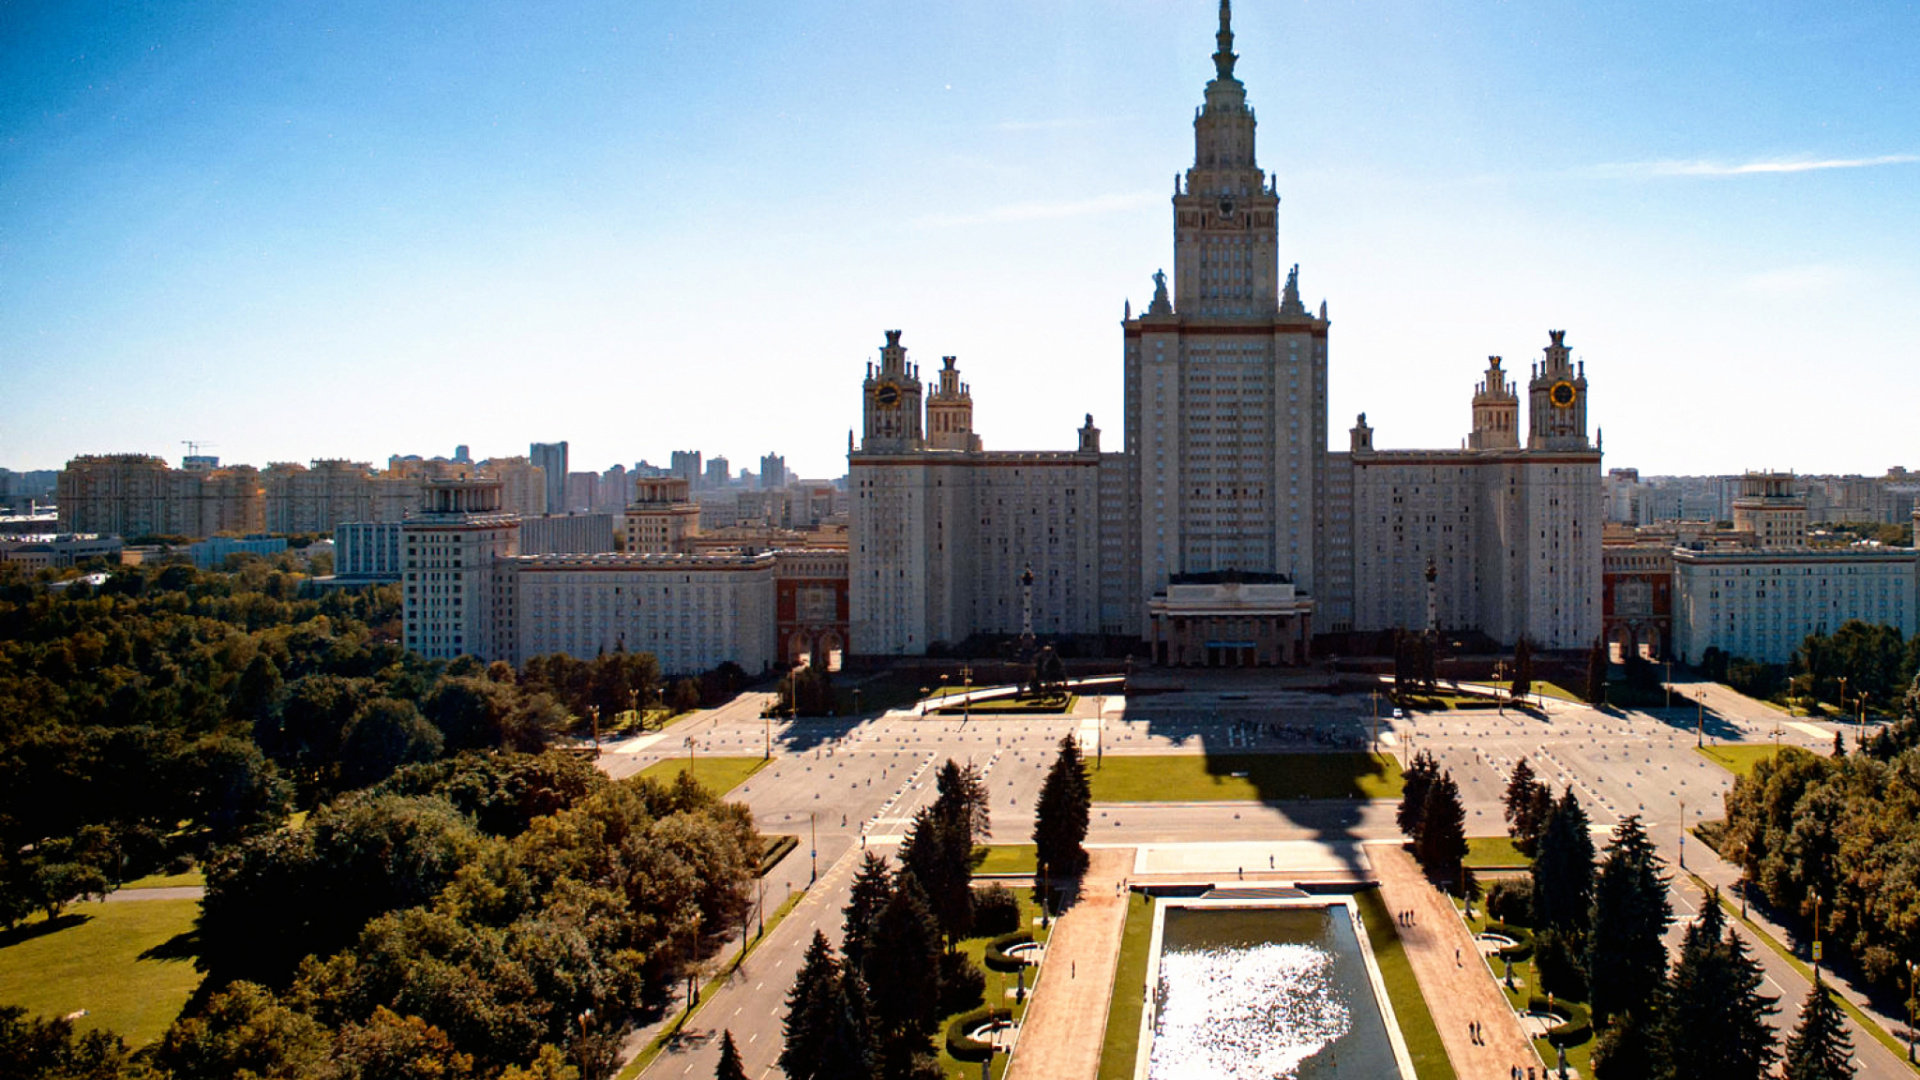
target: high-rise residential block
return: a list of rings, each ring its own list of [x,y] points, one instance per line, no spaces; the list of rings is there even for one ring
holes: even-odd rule
[[[543,471],[544,484],[542,505],[531,513],[560,513],[568,509],[567,488],[569,471],[568,460],[568,442],[562,441],[554,443],[531,443],[528,460]]]

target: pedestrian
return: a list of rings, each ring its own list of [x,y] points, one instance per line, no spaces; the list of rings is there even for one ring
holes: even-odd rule
[[[1461,956],[1461,952],[1459,948],[1456,948],[1456,967],[1462,966]]]
[[[1077,961],[1070,961],[1070,979],[1077,977]]]

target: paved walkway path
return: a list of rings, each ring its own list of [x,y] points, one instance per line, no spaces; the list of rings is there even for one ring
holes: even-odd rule
[[[204,898],[205,890],[203,886],[169,886],[148,888],[120,889],[107,893],[103,899],[107,902],[151,901],[158,900],[199,900]]]
[[[1128,848],[1090,849],[1090,866],[1083,880],[1080,900],[1056,921],[1048,941],[1043,966],[1045,977],[1037,982],[1005,1080],[1094,1080],[1098,1073],[1107,1012],[1126,917],[1127,897],[1115,891],[1133,867],[1134,851]]]
[[[1396,842],[1370,845],[1367,850],[1380,883],[1383,900],[1391,912],[1413,911],[1413,925],[1398,927],[1403,945],[1456,1074],[1463,1080],[1499,1080],[1510,1075],[1512,1066],[1539,1068],[1540,1059],[1481,956],[1476,943],[1448,897],[1430,886],[1411,857]],[[1469,1036],[1469,1023],[1481,1023],[1481,1039],[1478,1045]]]

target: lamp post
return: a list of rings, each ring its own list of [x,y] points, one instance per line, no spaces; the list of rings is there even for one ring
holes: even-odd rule
[[[600,705],[590,705],[589,710],[592,728],[593,750],[593,755],[596,760],[600,755],[599,718],[600,714]]]
[[[1671,710],[1672,704],[1672,662],[1670,659],[1665,662],[1667,676],[1665,688],[1666,694],[1666,707]]]
[[[927,700],[932,690],[924,686],[919,689],[922,696],[920,714],[923,719],[926,714]]]
[[[1913,961],[1909,960],[1904,963],[1909,974],[1909,996],[1907,1001],[1908,1021],[1908,1063],[1915,1063],[1915,983],[1916,975],[1920,973],[1920,966]]]
[[[1704,688],[1697,693],[1697,725],[1696,730],[1697,740],[1696,744],[1697,748],[1704,748]]]
[[[810,879],[810,885],[817,881],[817,829],[816,812],[809,811],[810,829],[810,858],[811,862]]]
[[[1685,842],[1686,830],[1685,799],[1680,799],[1679,804],[1680,813],[1679,856],[1678,864],[1680,869],[1685,870]]]
[[[1846,687],[1848,680],[1848,676],[1843,675],[1838,677],[1838,681],[1840,685],[1840,691],[1839,702],[1842,715],[1847,711],[1846,700],[1847,695],[1846,691]]]
[[[861,691],[859,687],[852,688],[852,694],[855,716],[859,716],[861,712]]]
[[[972,674],[970,665],[962,667],[963,693],[963,725],[970,721],[970,715]]]

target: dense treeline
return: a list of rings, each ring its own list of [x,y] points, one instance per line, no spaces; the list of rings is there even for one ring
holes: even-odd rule
[[[409,1077],[525,1078],[608,1075],[623,1037],[706,954],[745,925],[760,844],[749,813],[682,777],[671,788],[638,778],[614,783],[583,761],[563,756],[495,753],[409,766],[373,789],[346,794],[318,808],[304,826],[257,835],[222,851],[210,864],[199,934],[212,992],[136,1060],[117,1041],[74,1043],[70,1052],[106,1057],[113,1068],[85,1075],[145,1075],[172,1080],[210,1080],[245,1075],[361,1080]],[[16,1060],[21,1046],[0,1044],[0,1060]],[[36,1037],[58,1042],[43,1024]]]
[[[59,594],[31,584],[13,568],[0,568],[0,926],[36,910],[56,911],[71,898],[279,826],[289,812],[379,782],[404,766],[470,750],[540,751],[564,730],[583,731],[592,709],[605,718],[659,701],[663,679],[651,654],[612,653],[587,660],[558,656],[533,658],[519,673],[503,662],[430,661],[399,646],[401,595],[396,585],[302,597],[299,574],[258,559],[236,560],[234,572],[204,572],[187,565],[122,567],[98,588],[78,582]],[[745,681],[736,667],[682,682],[691,706],[733,695]]]
[[[1722,855],[1742,865],[1748,882],[1771,905],[1811,923],[1819,900],[1817,934],[1829,952],[1851,957],[1868,979],[1890,989],[1905,990],[1903,961],[1920,951],[1920,721],[1910,717],[1887,727],[1856,753],[1830,759],[1791,747],[1760,763],[1728,792]]]
[[[1800,643],[1788,665],[1766,664],[1728,654],[1712,647],[1701,657],[1701,669],[1711,680],[1724,682],[1743,693],[1763,699],[1789,697],[1840,704],[1843,712],[1857,712],[1862,693],[1872,708],[1912,716],[1920,705],[1915,687],[1920,684],[1920,637],[1905,641],[1898,628],[1852,620],[1840,626],[1833,634],[1811,634]]]
[[[1764,971],[1726,921],[1718,894],[1708,897],[1671,964],[1663,936],[1674,920],[1665,868],[1638,816],[1627,816],[1615,827],[1603,851],[1595,852],[1588,817],[1570,788],[1556,799],[1523,758],[1513,769],[1504,799],[1510,836],[1532,859],[1528,877],[1496,884],[1487,899],[1487,912],[1507,922],[1511,934],[1528,937],[1537,986],[1562,1003],[1586,1003],[1561,1012],[1566,1021],[1548,1038],[1578,1042],[1599,1032],[1591,1061],[1598,1080],[1684,1080],[1704,1076],[1751,1080],[1771,1077],[1782,1050],[1768,1019],[1779,1011],[1776,999],[1762,993]],[[1852,1075],[1847,1037],[1825,987],[1816,983],[1786,1048],[1787,1080],[1841,1080]]]

